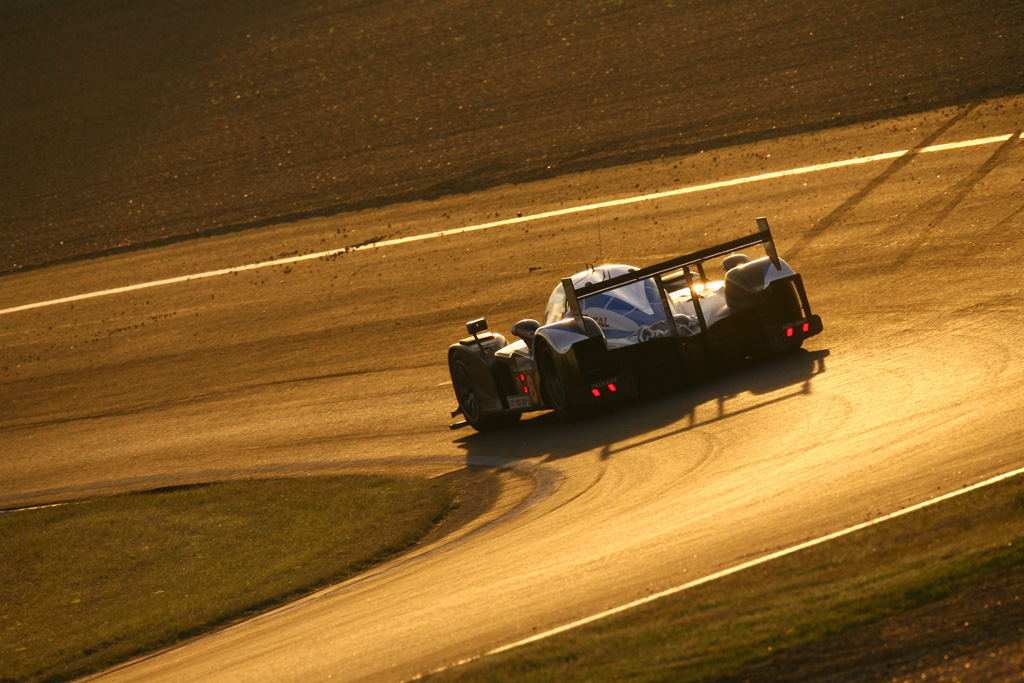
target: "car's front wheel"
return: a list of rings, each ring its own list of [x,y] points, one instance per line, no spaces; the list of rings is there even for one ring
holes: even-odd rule
[[[521,417],[517,412],[506,415],[485,415],[481,403],[482,393],[479,387],[473,379],[470,371],[464,360],[457,357],[451,364],[450,369],[452,382],[461,411],[467,422],[475,429],[482,432],[509,424],[516,421]]]

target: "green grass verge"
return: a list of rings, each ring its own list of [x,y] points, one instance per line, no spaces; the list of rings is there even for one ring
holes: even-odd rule
[[[727,577],[552,638],[483,659],[431,676],[428,680],[459,681],[708,681],[733,672],[748,664],[944,598],[967,585],[1024,562],[1024,478],[1018,477]]]
[[[344,578],[411,545],[424,536],[453,506],[454,492],[443,482],[358,476],[239,481],[170,489],[0,515],[0,681],[59,681],[101,669]]]

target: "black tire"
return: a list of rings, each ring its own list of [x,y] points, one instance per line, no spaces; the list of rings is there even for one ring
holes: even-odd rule
[[[466,420],[474,429],[481,432],[491,430],[518,421],[520,417],[520,413],[513,413],[502,415],[484,415],[480,400],[480,390],[473,378],[464,360],[457,358],[451,363],[450,370],[453,385],[459,405]]]
[[[578,418],[579,410],[571,399],[566,380],[554,355],[550,350],[545,349],[540,352],[538,360],[542,395],[548,407],[552,409],[559,420],[566,422]]]

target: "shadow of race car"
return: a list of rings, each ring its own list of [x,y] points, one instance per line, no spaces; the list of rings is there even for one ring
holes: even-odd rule
[[[758,233],[643,268],[621,265],[602,265],[561,280],[550,296],[542,320],[526,319],[515,324],[510,332],[519,339],[509,345],[503,335],[488,331],[484,317],[467,323],[468,336],[449,347],[448,362],[458,406],[451,417],[464,416],[452,429],[470,425],[480,432],[515,422],[526,412],[550,409],[562,420],[571,420],[593,406],[633,397],[666,386],[684,386],[746,359],[757,359],[800,347],[804,340],[823,331],[821,319],[811,311],[800,275],[778,256],[766,218],[757,218]],[[710,280],[706,273],[705,264],[723,256],[724,280]],[[737,251],[763,245],[765,256],[754,260]]]

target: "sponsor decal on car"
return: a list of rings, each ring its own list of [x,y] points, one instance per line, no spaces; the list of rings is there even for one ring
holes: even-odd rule
[[[535,373],[531,371],[520,373],[519,377],[523,392],[530,404],[526,407],[533,406],[537,406],[541,404],[541,399],[540,394],[536,387]]]

